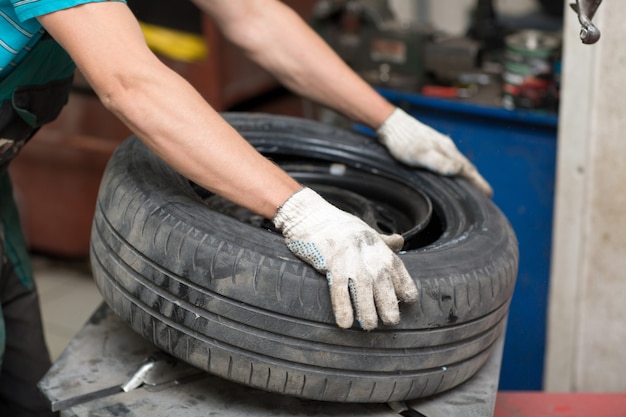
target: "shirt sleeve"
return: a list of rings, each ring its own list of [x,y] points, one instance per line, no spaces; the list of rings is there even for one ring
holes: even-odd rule
[[[114,1],[126,3],[126,0],[11,0],[11,3],[19,20],[23,22],[37,17],[43,15],[57,11],[77,6],[83,4],[110,1]]]

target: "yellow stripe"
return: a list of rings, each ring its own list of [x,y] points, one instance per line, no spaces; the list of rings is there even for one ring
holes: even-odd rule
[[[146,39],[148,45],[154,52],[179,61],[190,62],[199,61],[205,59],[208,55],[208,46],[203,36],[199,35],[140,22],[140,25]]]

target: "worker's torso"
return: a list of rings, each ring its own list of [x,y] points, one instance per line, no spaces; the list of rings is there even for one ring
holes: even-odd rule
[[[57,43],[47,35],[36,18],[41,15],[86,3],[110,1],[111,0],[0,0],[0,174],[5,171],[10,160],[14,158],[25,144],[41,126],[55,119],[66,102],[71,84],[74,65],[71,59]]]

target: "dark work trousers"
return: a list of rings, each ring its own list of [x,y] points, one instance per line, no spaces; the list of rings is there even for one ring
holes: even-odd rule
[[[48,34],[43,34],[35,46],[25,55],[23,60],[0,83],[0,362],[0,417],[51,416],[49,403],[38,390],[37,385],[50,366],[49,354],[44,339],[38,299],[33,279],[29,258],[20,228],[19,217],[13,200],[10,180],[6,171],[9,161],[17,155],[24,145],[40,127],[56,118],[67,101],[75,67],[69,55]]]
[[[23,238],[19,229],[19,221],[12,197],[8,176],[0,174],[0,350],[1,357],[0,378],[0,417],[53,416],[50,410],[50,403],[37,388],[37,384],[51,366],[48,350],[44,338],[38,298],[24,244]]]

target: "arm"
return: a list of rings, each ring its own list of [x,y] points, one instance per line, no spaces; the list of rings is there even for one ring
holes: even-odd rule
[[[291,9],[278,0],[193,0],[203,11],[212,16],[226,37],[245,52],[247,56],[276,76],[281,83],[298,94],[329,107],[376,130],[394,110],[394,106],[381,97],[371,86],[364,81]]]
[[[301,95],[335,110],[353,120],[364,124],[376,130],[379,137],[395,158],[411,166],[423,167],[443,175],[459,175],[465,177],[487,195],[491,196],[492,190],[470,161],[461,154],[452,140],[393,106],[360,77],[292,10],[277,0],[192,0],[203,10],[212,16],[228,39],[243,50],[249,57],[273,74],[287,87]]]
[[[117,116],[152,149],[177,171],[200,185],[268,218],[272,218],[279,206],[301,186],[276,166],[258,153],[208,105],[190,85],[158,60],[147,47],[136,20],[125,4],[116,2],[89,3],[42,16],[38,19],[46,29],[70,54],[105,106]]]
[[[360,220],[332,206],[311,190],[305,189],[253,148],[211,108],[189,84],[161,63],[148,49],[135,19],[125,4],[116,2],[100,2],[83,5],[41,16],[39,20],[48,31],[69,53],[106,107],[119,117],[152,149],[178,172],[206,188],[244,207],[273,220],[282,231],[290,250],[328,277],[336,320],[341,327],[350,327],[353,321],[353,308],[350,294],[360,301],[354,307],[357,319],[366,330],[376,327],[379,315],[385,323],[392,324],[399,322],[398,300],[414,301],[417,294],[415,285],[399,258],[390,249],[402,246],[402,237],[384,238]]]

